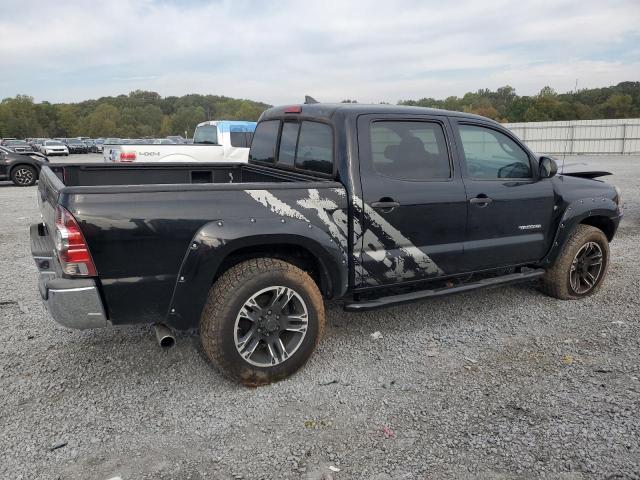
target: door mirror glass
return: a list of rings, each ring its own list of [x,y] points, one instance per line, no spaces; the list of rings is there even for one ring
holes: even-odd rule
[[[553,158],[549,157],[541,157],[539,162],[540,168],[540,178],[548,178],[552,177],[556,174],[558,170],[558,166],[556,162]]]

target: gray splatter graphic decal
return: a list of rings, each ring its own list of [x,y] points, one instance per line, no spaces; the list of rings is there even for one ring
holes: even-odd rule
[[[444,273],[427,254],[418,248],[407,238],[376,211],[355,195],[352,202],[356,214],[353,220],[353,260],[357,286],[376,285],[397,281],[427,278]],[[335,195],[346,199],[346,190],[338,188],[327,190],[314,189],[300,190],[308,196],[295,200],[295,207],[291,201],[285,202],[267,190],[246,190],[247,194],[275,214],[305,221],[322,227],[340,247],[345,255],[348,249],[348,222],[347,209],[340,206],[335,200]],[[360,218],[364,218],[365,228],[360,222]],[[330,193],[334,194],[332,200]]]
[[[309,220],[303,215],[287,204],[276,197],[270,192],[266,190],[246,190],[245,192],[253,198],[271,211],[279,215],[288,217],[295,218],[309,222]]]

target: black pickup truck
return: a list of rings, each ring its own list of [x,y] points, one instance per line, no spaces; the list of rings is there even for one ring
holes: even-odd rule
[[[149,164],[53,165],[42,168],[38,196],[44,221],[31,227],[32,252],[40,272],[40,293],[55,320],[68,327],[87,328],[136,323],[157,323],[173,329],[199,328],[205,353],[223,373],[248,385],[264,384],[290,375],[307,361],[324,331],[324,300],[341,300],[347,310],[361,311],[488,286],[538,279],[546,293],[559,299],[577,299],[594,293],[601,286],[609,261],[609,247],[622,215],[619,190],[599,180],[558,173],[554,159],[534,155],[517,137],[494,121],[468,114],[411,107],[315,104],[272,108],[261,116],[252,142],[249,164]]]

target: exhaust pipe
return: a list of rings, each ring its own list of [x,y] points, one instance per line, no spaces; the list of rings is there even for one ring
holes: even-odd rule
[[[154,326],[156,338],[160,347],[166,349],[173,347],[175,344],[175,338],[173,334],[169,328],[165,325],[161,323],[155,323]]]

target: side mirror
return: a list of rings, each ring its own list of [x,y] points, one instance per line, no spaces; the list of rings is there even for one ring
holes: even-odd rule
[[[556,162],[553,158],[549,157],[541,157],[539,163],[539,172],[541,178],[550,178],[557,174],[558,170],[558,166]]]

